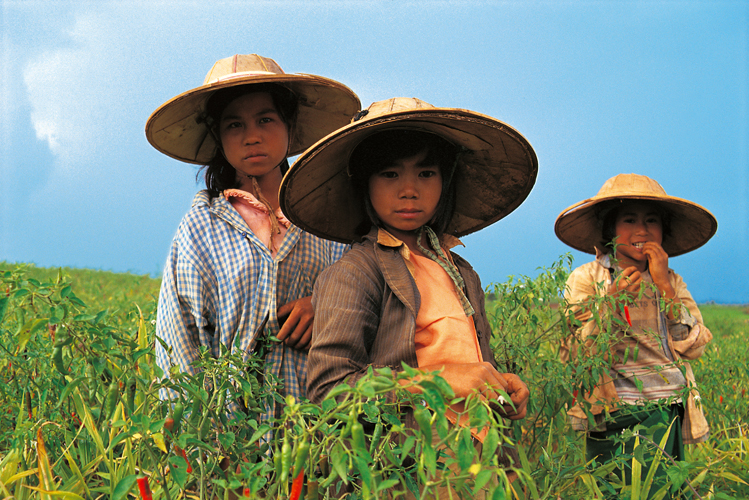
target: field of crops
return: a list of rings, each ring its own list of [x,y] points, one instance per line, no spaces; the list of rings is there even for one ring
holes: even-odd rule
[[[712,433],[708,442],[687,447],[688,461],[671,464],[665,456],[649,468],[664,467],[670,482],[659,490],[646,479],[628,484],[610,468],[584,463],[584,440],[567,426],[566,407],[591,381],[589,376],[558,360],[558,346],[568,332],[559,295],[570,267],[566,257],[532,279],[522,277],[489,286],[487,307],[495,332],[493,345],[498,363],[523,377],[532,393],[528,416],[507,429],[478,398],[465,404],[471,418],[492,424],[481,455],[476,455],[469,434],[448,424],[442,410],[452,400],[450,389],[436,379],[421,385],[428,409],[399,392],[394,403],[383,396],[395,392],[397,373],[375,372],[355,387],[344,387],[321,406],[288,399],[284,414],[274,421],[259,420],[259,409],[275,396],[274,381],[257,381],[263,360],[228,355],[220,359],[202,358],[200,375],[173,374],[171,380],[163,380],[153,358],[155,312],[159,281],[151,277],[72,269],[48,269],[0,263],[0,490],[4,498],[159,498],[341,498],[392,498],[407,490],[424,492],[424,499],[437,484],[448,484],[464,498],[486,489],[490,498],[577,499],[602,497],[629,498],[667,498],[666,494],[684,492],[692,498],[749,498],[749,405],[745,402],[749,381],[749,307],[704,305],[700,308],[715,338],[701,358],[692,363]],[[509,438],[519,451],[518,480],[510,483],[497,465],[495,452]],[[400,420],[403,406],[413,407],[419,431],[407,431]],[[157,394],[165,387],[180,395],[177,404],[162,403]],[[457,457],[440,456],[440,443],[457,443]],[[638,465],[642,450],[617,458]],[[490,480],[499,469],[499,485]],[[440,462],[453,467],[443,474]],[[649,429],[642,429],[644,447]]]

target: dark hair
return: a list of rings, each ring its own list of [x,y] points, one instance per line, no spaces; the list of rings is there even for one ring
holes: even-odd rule
[[[439,235],[443,234],[453,215],[455,206],[455,170],[460,148],[437,135],[417,130],[401,129],[394,129],[377,133],[368,137],[356,146],[349,159],[349,171],[357,198],[362,200],[367,217],[357,229],[357,234],[364,235],[374,226],[382,225],[371,203],[369,195],[369,181],[372,176],[398,160],[412,157],[426,150],[428,152],[422,164],[432,164],[439,167],[442,178],[442,193],[433,219],[428,225]]]
[[[616,233],[616,220],[621,210],[622,209],[634,202],[641,202],[650,204],[658,213],[661,219],[662,235],[664,240],[671,235],[671,212],[669,211],[659,203],[646,200],[636,200],[616,200],[603,205],[599,212],[599,218],[603,217],[602,228],[602,241],[608,251],[613,251],[615,243]]]
[[[265,92],[270,94],[273,103],[282,121],[286,124],[290,134],[296,121],[299,99],[292,91],[281,85],[270,83],[243,85],[219,90],[210,97],[206,104],[205,119],[210,133],[218,145],[214,158],[199,170],[198,175],[205,169],[204,177],[205,183],[211,199],[226,189],[236,188],[240,185],[236,176],[236,171],[224,156],[220,146],[220,134],[218,128],[221,116],[224,110],[231,102],[240,97],[248,94]],[[284,159],[280,166],[282,174],[285,174],[289,167],[288,160]]]

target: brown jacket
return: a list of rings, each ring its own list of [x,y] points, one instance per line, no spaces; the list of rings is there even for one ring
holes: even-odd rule
[[[356,244],[335,264],[324,271],[316,281],[313,297],[315,316],[313,335],[307,363],[307,386],[309,399],[319,403],[333,387],[344,382],[352,385],[367,372],[369,366],[375,368],[388,367],[396,371],[402,371],[401,361],[412,367],[418,367],[414,341],[415,321],[420,305],[420,296],[414,280],[397,248],[382,245],[376,242],[377,229],[368,234],[361,243]],[[455,264],[465,281],[466,294],[475,311],[474,322],[483,359],[497,367],[490,345],[491,330],[486,315],[484,302],[485,296],[478,275],[467,262],[456,254],[451,254]]]

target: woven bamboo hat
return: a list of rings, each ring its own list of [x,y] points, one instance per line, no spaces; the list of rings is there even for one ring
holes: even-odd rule
[[[693,250],[705,244],[717,232],[717,220],[708,210],[693,202],[668,195],[660,184],[654,180],[642,175],[632,174],[621,174],[607,180],[595,196],[568,207],[556,218],[555,231],[560,240],[581,252],[596,254],[596,248],[603,250],[608,242],[603,240],[602,234],[604,218],[610,211],[628,200],[641,200],[653,202],[670,214],[671,235],[665,235],[661,246],[669,256],[677,256]]]
[[[339,82],[319,76],[303,74],[286,74],[274,60],[254,54],[246,55],[236,55],[217,61],[206,76],[203,85],[183,93],[161,105],[149,118],[146,125],[146,138],[156,149],[169,156],[188,163],[207,164],[215,156],[217,145],[205,121],[206,102],[219,90],[232,87],[264,83],[275,83],[290,89],[299,99],[299,108],[295,123],[290,132],[289,157],[298,154],[327,134],[348,123],[353,115],[360,109],[360,101],[354,92]]]
[[[289,220],[308,232],[324,238],[349,243],[359,238],[356,228],[366,217],[361,200],[356,198],[348,172],[349,158],[358,144],[375,133],[393,129],[418,130],[435,134],[462,148],[454,176],[456,187],[456,208],[445,232],[458,236],[466,235],[489,225],[509,214],[523,202],[530,192],[536,180],[538,164],[534,150],[526,139],[509,125],[488,116],[462,109],[438,108],[416,98],[394,98],[373,103],[348,125],[332,133],[315,144],[299,157],[283,179],[279,197],[282,209]]]

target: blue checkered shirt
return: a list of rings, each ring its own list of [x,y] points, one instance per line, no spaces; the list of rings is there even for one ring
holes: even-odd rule
[[[167,376],[171,365],[178,365],[183,372],[196,373],[191,363],[197,359],[200,345],[206,347],[213,356],[219,356],[221,344],[233,352],[250,353],[261,335],[277,335],[279,328],[277,313],[279,307],[289,302],[312,294],[314,283],[321,271],[340,258],[347,246],[318,238],[291,224],[274,259],[266,246],[252,232],[241,216],[222,195],[211,199],[206,191],[199,191],[195,197],[191,209],[182,220],[172,244],[163,274],[157,312],[156,335],[167,344],[167,350],[157,340],[155,350],[158,364]],[[265,374],[283,378],[285,392],[298,399],[306,394],[306,353],[272,342],[266,358]],[[276,407],[268,409],[266,417],[276,414]],[[171,395],[165,390],[161,396],[167,399]]]

